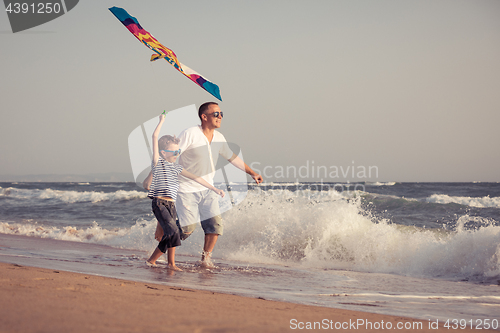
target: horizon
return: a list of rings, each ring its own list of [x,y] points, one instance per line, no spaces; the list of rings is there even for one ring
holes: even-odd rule
[[[133,180],[133,175],[126,173],[104,173],[100,174],[49,174],[27,175],[0,175],[0,183],[76,183],[80,182],[85,183],[138,183]],[[463,184],[483,183],[498,184],[500,181],[404,181],[388,180],[366,181],[351,181],[344,179],[340,179],[336,181],[324,181],[320,180],[314,181],[304,181],[298,182],[293,180],[265,181],[257,186],[250,178],[246,184],[252,185],[256,187],[274,184],[360,184],[371,185],[378,184],[384,186],[391,186],[396,184],[427,183],[465,183]],[[66,180],[57,180],[63,178]],[[130,176],[129,180],[125,179]],[[218,183],[215,184],[224,184]]]

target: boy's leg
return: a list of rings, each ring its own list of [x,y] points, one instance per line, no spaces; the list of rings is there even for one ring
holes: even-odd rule
[[[182,269],[181,269],[175,265],[175,252],[176,248],[174,247],[170,247],[172,248],[168,248],[167,252],[168,264],[168,268],[171,269],[178,271],[182,271]]]
[[[157,241],[161,241],[163,237],[164,233],[164,231],[159,222],[157,220],[157,226],[155,232],[155,238]]]
[[[156,260],[158,260],[161,256],[163,253],[157,246],[155,250],[153,253],[147,261],[147,263],[151,264],[152,265],[156,265]]]
[[[171,238],[163,238],[159,243],[155,250],[149,259],[147,260],[147,264],[155,266],[156,264],[156,260],[158,260],[163,254],[167,253],[169,244],[171,244]]]
[[[169,265],[172,261],[175,267],[175,260],[171,260],[175,258],[175,247],[180,246],[181,244],[179,228],[177,227],[176,220],[176,216],[175,203],[172,201],[159,200],[154,200],[157,204],[153,206],[153,211],[163,232],[163,237],[155,251],[148,262],[152,264],[160,257],[162,253],[168,252],[168,256]],[[169,251],[170,247],[174,249],[173,251]]]
[[[153,207],[153,212],[158,222],[163,230],[162,242],[166,240],[166,248],[162,250],[171,247],[181,246],[180,232],[176,222],[177,212],[176,214],[175,203],[172,201],[168,201],[162,200],[158,205]],[[155,237],[160,236],[155,233]]]

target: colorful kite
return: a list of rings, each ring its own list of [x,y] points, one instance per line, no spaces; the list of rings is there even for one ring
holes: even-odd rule
[[[149,48],[157,53],[151,56],[151,62],[163,58],[166,60],[179,71],[187,77],[218,99],[222,101],[220,94],[219,87],[188,67],[179,62],[174,52],[164,46],[155,39],[150,33],[143,29],[136,18],[129,15],[124,9],[116,7],[108,8],[127,28],[133,35]]]

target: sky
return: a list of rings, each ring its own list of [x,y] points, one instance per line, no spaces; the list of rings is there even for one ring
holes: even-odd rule
[[[500,181],[500,93],[500,0],[436,0],[404,1],[398,0],[258,1],[80,1],[76,7],[61,17],[23,32],[12,33],[6,11],[0,11],[0,177],[105,173],[123,173],[133,179],[128,147],[128,136],[134,129],[163,112],[216,100],[164,61],[149,62],[151,51],[141,44],[107,9],[113,6],[122,7],[139,20],[144,29],[177,54],[179,60],[219,86],[223,101],[219,103],[224,115],[221,130],[227,140],[240,146],[245,162],[263,175],[266,181],[360,181],[439,182]]]

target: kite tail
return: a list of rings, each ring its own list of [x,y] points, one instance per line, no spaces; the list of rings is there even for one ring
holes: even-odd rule
[[[217,85],[209,81],[202,76],[198,73],[187,66],[181,63],[180,64],[180,65],[182,69],[182,73],[208,92],[221,101],[222,101],[219,88]]]
[[[115,7],[108,8],[122,24],[139,40],[147,47],[155,52],[151,57],[150,61],[154,61],[162,58],[169,62],[176,69],[218,99],[222,101],[220,94],[219,87],[188,67],[182,64],[178,61],[177,57],[173,51],[167,48],[156,40],[153,36],[140,25],[137,19],[126,12],[123,8]]]
[[[150,61],[152,61],[150,62],[154,61],[165,58],[165,55],[153,54],[151,57]]]

